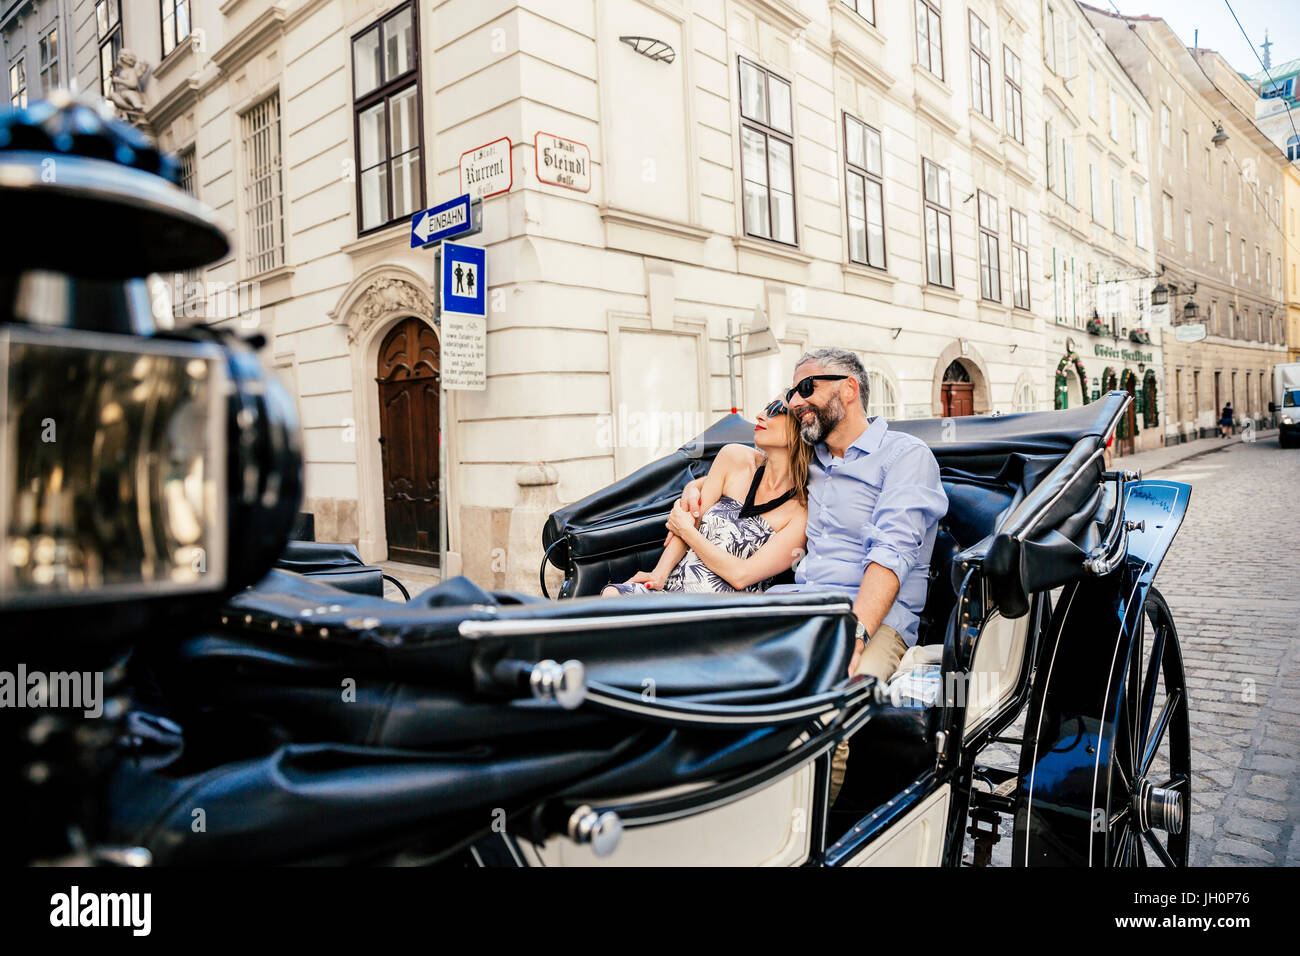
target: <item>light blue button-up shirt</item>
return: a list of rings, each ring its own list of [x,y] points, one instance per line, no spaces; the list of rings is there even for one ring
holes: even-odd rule
[[[844,458],[833,458],[824,442],[817,445],[810,468],[808,496],[807,553],[795,568],[795,584],[775,587],[770,590],[842,590],[856,597],[868,564],[873,562],[890,569],[900,581],[899,595],[882,622],[896,630],[910,647],[917,642],[919,616],[926,602],[929,568],[938,522],[947,512],[948,500],[942,487],[937,460],[922,440],[902,432],[889,432],[887,422],[878,415],[847,449]]]

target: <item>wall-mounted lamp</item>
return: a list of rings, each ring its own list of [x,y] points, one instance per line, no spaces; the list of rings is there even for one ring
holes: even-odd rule
[[[1212,139],[1213,145],[1217,148],[1222,147],[1227,143],[1229,138],[1223,128],[1221,123],[1216,123],[1216,131]]]

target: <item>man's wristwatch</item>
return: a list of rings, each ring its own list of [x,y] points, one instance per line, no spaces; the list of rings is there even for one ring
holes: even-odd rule
[[[868,638],[865,626],[860,620],[857,623],[855,633],[855,640],[863,642],[864,648]]]

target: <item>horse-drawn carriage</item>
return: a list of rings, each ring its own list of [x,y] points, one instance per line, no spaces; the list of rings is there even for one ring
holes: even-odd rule
[[[970,834],[970,862],[986,862],[1001,815],[1014,818],[1014,864],[1186,864],[1190,791],[1187,694],[1173,617],[1151,583],[1188,504],[1188,486],[1103,471],[1103,447],[1129,397],[1115,392],[1079,410],[896,424],[929,442],[939,460],[951,507],[939,530],[915,663],[884,687],[873,678],[846,679],[855,623],[846,594],[654,594],[616,600],[591,597],[603,584],[652,565],[662,544],[664,516],[688,480],[704,472],[720,446],[750,433],[742,418],[726,418],[690,446],[553,515],[545,528],[546,557],[566,572],[559,601],[483,591],[460,577],[401,604],[324,585],[318,572],[338,581],[339,551],[307,544],[306,576],[281,570],[231,600],[217,626],[146,657],[160,720],[139,715],[147,752],[119,775],[113,796],[115,841],[146,847],[158,863],[352,861],[528,865],[641,864],[960,864]],[[846,737],[852,741],[847,779],[835,805],[828,803],[831,751]],[[979,756],[991,743],[1019,745],[1019,766],[991,768]],[[193,809],[204,809],[205,832],[193,833]]]

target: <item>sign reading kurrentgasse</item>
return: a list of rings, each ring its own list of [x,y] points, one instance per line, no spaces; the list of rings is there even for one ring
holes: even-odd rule
[[[591,165],[590,150],[585,144],[539,131],[535,136],[535,151],[536,173],[539,181],[583,192],[589,191],[591,184]]]
[[[460,180],[462,190],[475,199],[486,198],[509,191],[513,184],[513,170],[511,156],[512,143],[507,136],[463,153],[460,159]]]

